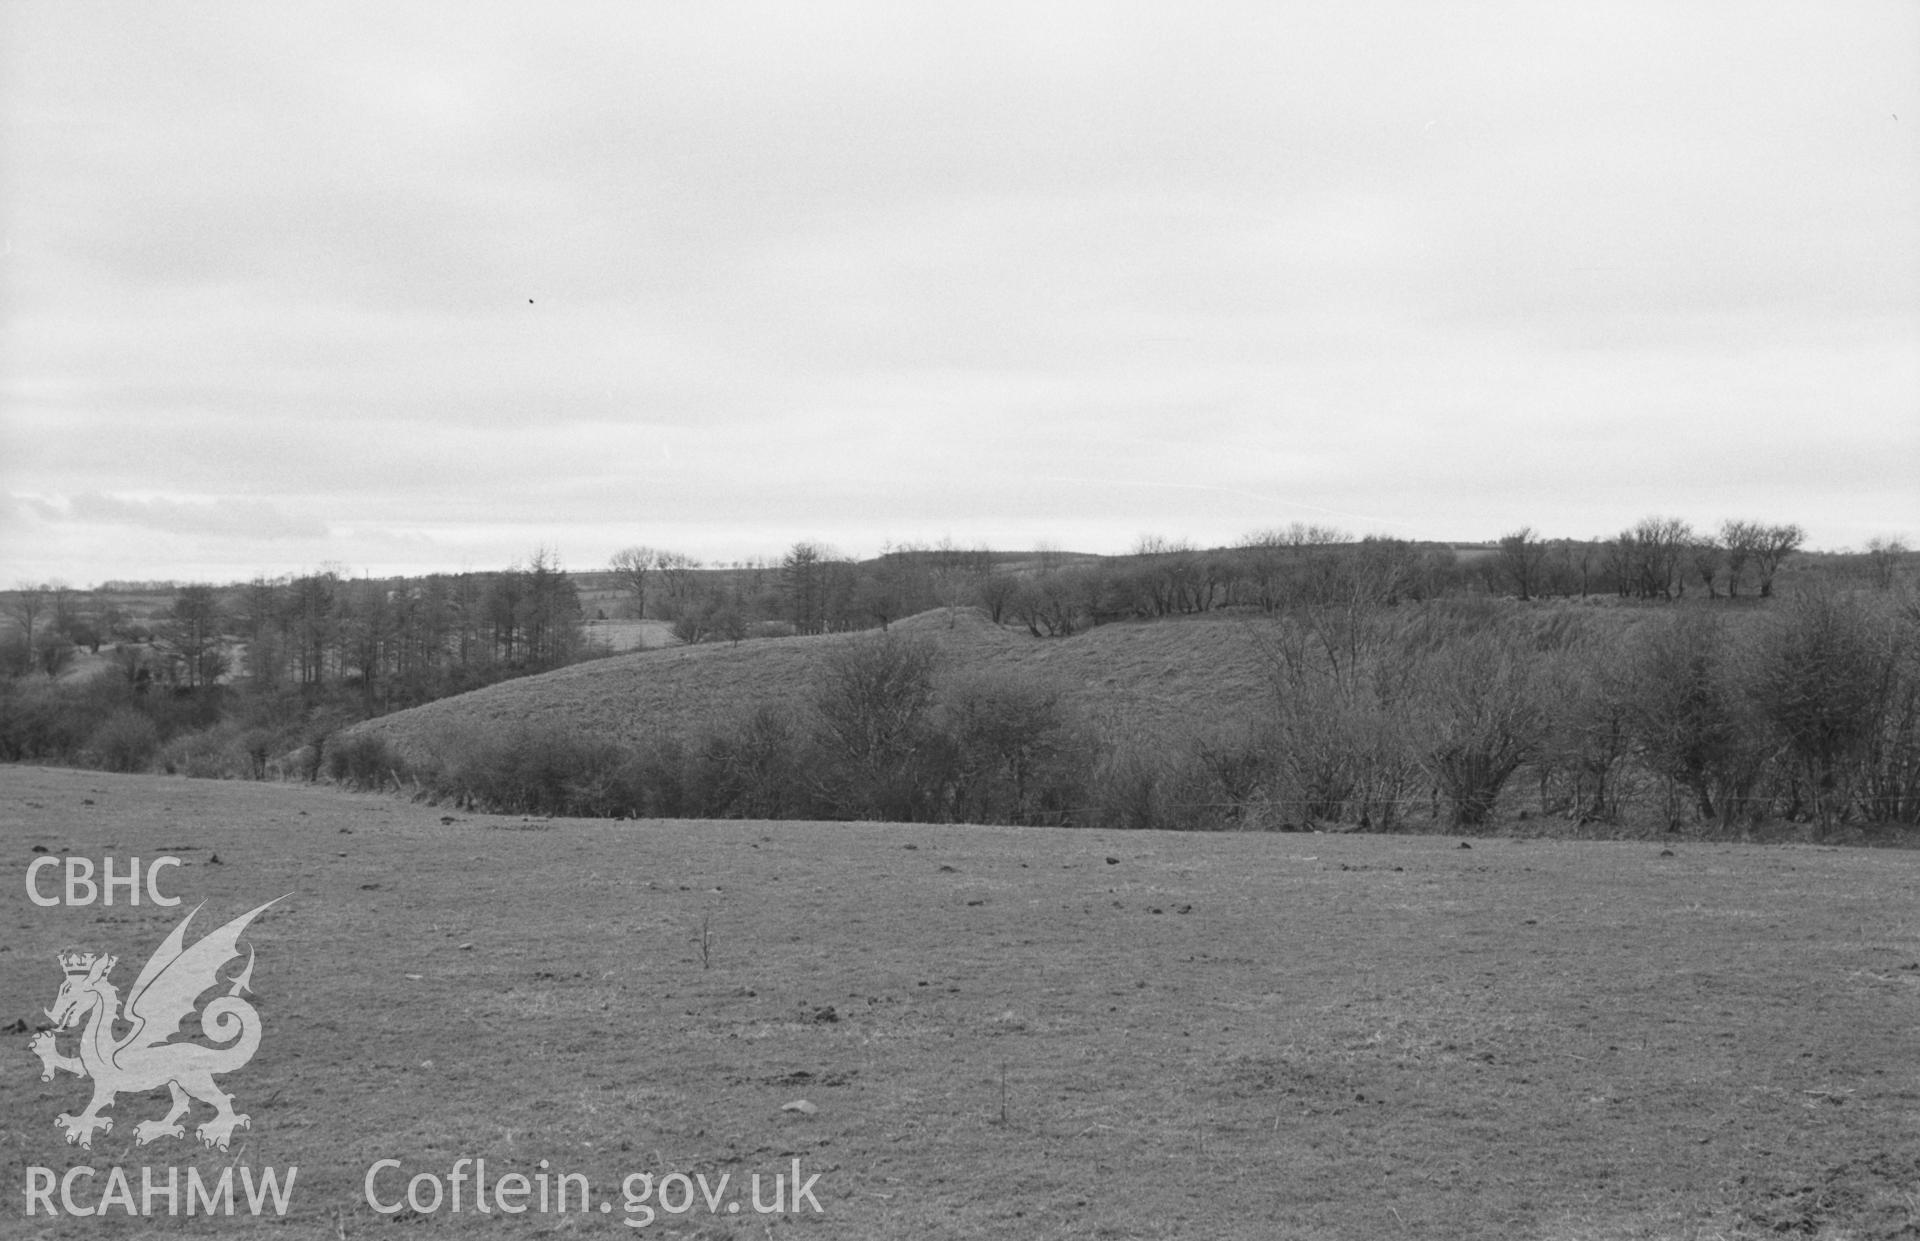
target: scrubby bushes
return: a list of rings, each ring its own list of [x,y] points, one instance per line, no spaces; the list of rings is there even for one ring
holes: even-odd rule
[[[1804,781],[1816,820],[1827,828],[1854,806],[1868,746],[1882,735],[1882,717],[1899,691],[1902,637],[1898,624],[1886,624],[1880,610],[1828,595],[1796,596],[1762,627],[1754,654],[1755,666],[1745,691],[1759,717],[1783,751],[1793,776]]]
[[[630,758],[618,745],[519,724],[471,735],[451,766],[434,775],[464,803],[510,813],[565,814],[604,817],[633,812],[635,805]]]
[[[86,753],[96,766],[108,771],[126,773],[146,770],[160,746],[160,731],[150,717],[129,707],[115,709],[94,731],[86,744]]]
[[[100,677],[76,685],[50,681],[36,676],[17,680],[0,680],[0,761],[86,762],[90,743],[110,717],[123,710],[138,709],[154,721],[164,738],[169,720],[142,698],[136,698],[129,686]]]
[[[1056,688],[1000,673],[974,673],[950,686],[942,699],[938,723],[943,743],[938,753],[949,793],[946,806],[952,817],[965,821],[1025,824],[1060,824],[1071,820],[1083,803],[1095,741],[1068,713]]]
[[[811,700],[821,796],[838,817],[911,821],[931,818],[941,794],[941,770],[947,756],[930,718],[935,696],[936,649],[924,640],[886,633],[859,637],[834,648],[825,658]]]
[[[1868,821],[1920,825],[1920,603],[1909,601],[1903,606],[1883,602],[1878,606],[1886,615],[1885,627],[1888,637],[1881,649],[1883,671],[1873,712],[1875,725],[1858,756],[1855,795]]]
[[[0,681],[0,760],[79,764],[119,771],[138,771],[165,760],[165,746],[188,733],[221,726],[222,714],[229,700],[221,686],[174,692],[143,687],[127,677],[110,672],[76,681],[53,681],[38,677]]]
[[[1426,736],[1421,755],[1438,791],[1448,802],[1452,827],[1480,827],[1492,818],[1502,789],[1522,765],[1535,757],[1545,736],[1546,656],[1523,643],[1512,624],[1495,624],[1452,636],[1427,656],[1421,695]]]
[[[1668,787],[1669,823],[1678,828],[1684,819],[1673,791],[1686,794],[1697,820],[1725,827],[1776,818],[1813,823],[1821,832],[1848,822],[1920,825],[1920,640],[1920,616],[1912,606],[1860,594],[1807,595],[1793,598],[1738,630],[1712,611],[1686,610],[1646,625],[1627,649],[1619,698],[1637,758]]]
[[[728,726],[715,729],[694,748],[695,774],[694,787],[701,791],[702,811],[714,817],[775,819],[806,817],[814,808],[809,790],[807,740],[799,723],[790,711],[769,704],[760,706]]]
[[[1628,727],[1638,757],[1664,784],[1668,825],[1681,823],[1681,795],[1689,798],[1700,820],[1728,825],[1754,814],[1761,776],[1768,764],[1770,741],[1747,706],[1744,676],[1724,619],[1711,612],[1685,609],[1644,626],[1626,653],[1630,671],[1624,688]]]
[[[798,710],[765,704],[689,739],[660,734],[634,747],[522,725],[449,730],[403,764],[374,728],[352,732],[326,746],[328,773],[337,781],[364,788],[402,782],[430,797],[492,811],[618,817],[862,818],[924,821],[1071,822],[1079,815],[1093,745],[1050,688],[988,676],[939,679],[933,648],[908,636],[881,634],[850,641],[823,661],[813,692]]]
[[[1442,601],[1409,609],[1354,606],[1349,599],[1282,612],[1254,633],[1275,692],[1255,735],[1266,756],[1266,794],[1278,820],[1381,828],[1417,809],[1422,789],[1433,799],[1428,814],[1458,828],[1493,822],[1521,773],[1532,772],[1539,810],[1587,823],[1618,824],[1634,805],[1676,831],[1696,822],[1726,831],[1784,818],[1826,831],[1845,823],[1920,823],[1920,608],[1881,596],[1809,593],[1757,614],[1700,606],[1600,623],[1574,610],[1474,601]],[[1141,764],[1112,762],[1114,820],[1142,821],[1146,785]]]
[[[1217,733],[1171,745],[1147,739],[1133,740],[1103,751],[1090,769],[1084,810],[1072,820],[1086,825],[1127,830],[1213,830],[1291,827],[1284,819],[1285,803],[1268,792],[1273,778],[1271,754],[1253,734],[1244,729]]]
[[[1271,694],[1269,710],[1257,726],[1256,742],[1267,766],[1266,792],[1272,815],[1287,824],[1347,823],[1382,830],[1392,827],[1417,779],[1418,757],[1412,735],[1414,650],[1403,614],[1373,604],[1364,596],[1349,594],[1265,620],[1250,632],[1266,668]]]
[[[369,789],[385,788],[398,783],[407,769],[407,764],[395,754],[385,738],[376,732],[351,733],[326,740],[322,750],[324,767],[329,779],[352,788]]]
[[[971,821],[1158,829],[1484,827],[1527,811],[1620,830],[1746,831],[1782,820],[1822,831],[1876,824],[1920,825],[1920,607],[1896,590],[1804,592],[1759,607],[1716,600],[1659,609],[1592,609],[1481,599],[1413,600],[1370,579],[1336,576],[1271,611],[1249,609],[1239,631],[1260,656],[1268,691],[1259,709],[1157,734],[1096,727],[1074,706],[1077,690],[991,665],[943,662],[938,644],[909,630],[846,636],[825,644],[804,695],[628,745],[521,725],[467,728],[400,755],[374,725],[353,728],[351,705],[262,692],[139,693],[136,681],[109,673],[80,684],[35,677],[0,682],[0,758],[227,777],[323,776],[356,788],[396,788],[483,809],[540,814]]]
[[[1617,824],[1629,789],[1624,767],[1632,749],[1622,671],[1613,645],[1588,636],[1560,651],[1552,675],[1553,692],[1545,700],[1543,732],[1534,761],[1541,811],[1581,823]]]

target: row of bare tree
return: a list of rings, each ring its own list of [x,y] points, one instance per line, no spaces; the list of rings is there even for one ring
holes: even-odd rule
[[[1273,764],[1267,789],[1290,814],[1303,820],[1389,828],[1413,811],[1444,808],[1451,824],[1470,827],[1489,821],[1511,779],[1528,772],[1539,809],[1586,822],[1619,823],[1637,807],[1675,826],[1705,822],[1725,829],[1771,819],[1920,823],[1920,612],[1884,597],[1808,592],[1765,614],[1741,619],[1695,609],[1648,616],[1631,625],[1575,613],[1517,614],[1485,604],[1427,608],[1411,613],[1312,611],[1290,616],[1265,634],[1265,652],[1274,683],[1273,712],[1258,724],[1259,749]]]
[[[1523,527],[1499,539],[1495,579],[1523,600],[1539,595],[1581,595],[1610,592],[1644,599],[1684,597],[1690,583],[1697,583],[1708,598],[1737,598],[1750,578],[1761,598],[1771,597],[1780,565],[1804,545],[1805,532],[1797,525],[1728,520],[1716,532],[1700,532],[1679,518],[1648,517],[1609,540],[1542,539],[1531,527]]]
[[[1046,552],[1018,556],[946,545],[892,547],[873,560],[855,562],[816,542],[796,542],[780,560],[722,572],[680,553],[635,546],[615,554],[608,567],[626,594],[630,613],[673,620],[684,641],[731,639],[764,632],[819,633],[888,626],[894,619],[938,607],[980,606],[995,623],[1016,623],[1038,636],[1062,637],[1108,621],[1200,613],[1230,607],[1273,613],[1323,595],[1339,580],[1361,577],[1373,597],[1387,603],[1490,592],[1520,597],[1612,595],[1649,600],[1683,599],[1691,588],[1709,598],[1772,597],[1780,568],[1805,542],[1800,526],[1733,520],[1706,534],[1675,518],[1649,517],[1610,539],[1545,539],[1527,526],[1500,539],[1490,554],[1377,536],[1358,539],[1330,526],[1299,524],[1254,532],[1232,547],[1205,550],[1157,536],[1144,537],[1126,557],[1095,557]],[[1876,540],[1869,553],[1884,577],[1906,549],[1897,540]]]
[[[136,621],[102,594],[51,586],[21,588],[9,596],[16,625],[6,655],[16,676],[31,668],[56,676],[83,646],[95,652],[111,641],[117,672],[142,689],[156,683],[193,691],[239,673],[253,687],[270,693],[289,686],[311,694],[345,686],[359,693],[369,713],[428,700],[501,677],[562,666],[578,658],[586,646],[578,587],[552,555],[541,550],[524,565],[496,572],[385,579],[349,579],[329,570],[223,588],[194,583],[177,589],[172,604],[150,622]]]
[[[1562,817],[1600,832],[1646,829],[1744,831],[1767,822],[1920,826],[1920,606],[1881,592],[1800,592],[1766,612],[1536,610],[1486,598],[1386,607],[1350,579],[1311,602],[1248,617],[1242,631],[1259,652],[1272,692],[1255,716],[1205,733],[1135,742],[1091,727],[1066,687],[978,660],[949,664],[923,635],[872,633],[825,647],[806,695],[660,734],[635,747],[493,725],[437,740],[408,778],[444,797],[498,810],[607,815],[833,818],[1092,825],[1120,828],[1476,829],[1534,814]],[[330,759],[337,778],[385,786],[405,765],[372,734],[353,738]]]

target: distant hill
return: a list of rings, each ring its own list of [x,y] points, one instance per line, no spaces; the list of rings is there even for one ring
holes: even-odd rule
[[[1246,718],[1268,690],[1244,615],[1218,613],[1150,622],[1105,625],[1067,638],[1037,639],[1020,630],[995,625],[975,609],[939,609],[897,622],[892,631],[930,640],[940,651],[942,678],[998,671],[1056,686],[1066,702],[1108,739],[1171,737]],[[435,735],[487,724],[528,724],[629,743],[663,732],[693,735],[710,723],[728,722],[762,702],[799,703],[809,692],[822,654],[846,643],[874,639],[872,631],[629,652],[495,685],[365,722],[352,731],[380,733],[406,758],[430,753]]]

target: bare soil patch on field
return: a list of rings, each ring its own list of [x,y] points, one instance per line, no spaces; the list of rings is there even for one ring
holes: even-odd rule
[[[492,1170],[584,1172],[613,1214],[434,1217],[460,1236],[618,1230],[620,1177],[635,1172],[746,1176],[806,1169],[822,1213],[661,1216],[638,1235],[843,1238],[1910,1237],[1920,1233],[1920,854],[1827,848],[1284,834],[1184,834],[811,823],[537,820],[466,814],[323,788],[0,767],[0,835],[10,852],[0,984],[14,1048],[0,1077],[8,1235],[190,1235],[206,1221],[22,1218],[26,1167],[298,1165],[291,1227],[236,1219],[214,1226],[222,1235],[385,1236],[361,1192],[367,1168],[382,1157],[443,1177],[457,1157],[486,1157]],[[134,1148],[132,1122],[164,1111],[165,1097],[120,1100],[117,1126],[88,1153],[64,1144],[53,1118],[87,1097],[70,1075],[43,1084],[25,1044],[62,979],[52,954],[69,944],[119,954],[123,989],[185,910],[206,901],[195,934],[285,892],[247,933],[265,1036],[254,1062],[224,1081],[252,1122],[226,1155],[171,1140]],[[185,859],[164,881],[183,907],[36,908],[21,881],[35,851]]]

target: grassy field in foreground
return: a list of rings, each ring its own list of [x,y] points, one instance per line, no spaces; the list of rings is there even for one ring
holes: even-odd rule
[[[1343,1238],[1920,1236],[1920,853],[1813,848],[1414,837],[1145,833],[798,823],[537,821],[464,815],[331,789],[0,767],[0,830],[10,852],[0,983],[12,1048],[0,1079],[6,1236],[387,1236],[361,1185],[376,1159],[443,1177],[461,1155],[502,1171],[584,1172],[612,1214],[432,1217],[446,1235],[626,1234],[618,1188],[626,1173],[731,1175],[719,1214],[660,1215],[637,1235],[719,1238]],[[122,991],[181,914],[204,900],[194,935],[286,892],[247,934],[265,1037],[253,1062],[223,1080],[252,1121],[225,1155],[172,1140],[134,1148],[132,1122],[164,1111],[165,1097],[121,1099],[118,1125],[88,1153],[64,1144],[53,1117],[83,1105],[87,1087],[68,1075],[43,1084],[25,1044],[62,979],[52,954],[68,944],[119,954]],[[288,1222],[23,1218],[26,1168],[124,1165],[223,1167],[299,1166]],[[21,881],[36,846],[92,857],[182,857],[162,883],[182,907],[36,908]],[[744,1181],[788,1172],[797,1159],[822,1210],[754,1215]]]

